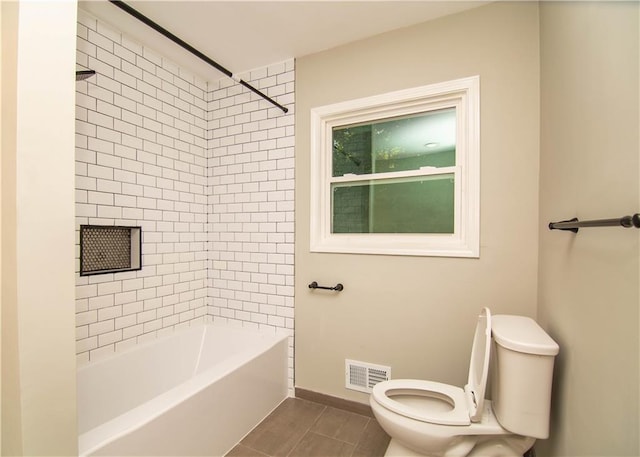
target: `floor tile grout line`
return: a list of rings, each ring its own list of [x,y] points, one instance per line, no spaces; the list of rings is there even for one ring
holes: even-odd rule
[[[257,449],[251,446],[246,445],[246,444],[239,443],[231,449],[233,449],[240,445],[258,453],[269,457],[273,457],[271,454],[259,449]]]
[[[352,457],[357,450],[359,445],[362,440],[366,430],[371,421],[371,417],[338,408],[335,408],[357,416],[364,417],[366,420],[364,426],[362,430],[359,434],[357,440],[353,443],[316,431],[312,431],[312,429],[322,416],[329,408],[329,406],[323,405],[324,407],[323,411],[319,414],[315,422],[308,429],[303,436],[304,439],[309,433],[313,433],[320,436],[345,444],[351,447],[351,452],[348,457]],[[286,457],[295,457],[290,454]],[[291,450],[295,449],[295,447]]]
[[[367,421],[364,426],[362,431],[354,447],[354,453],[355,451],[365,435],[365,432],[369,426],[370,422],[371,422],[371,418],[367,418]]]
[[[353,456],[357,450],[360,443],[365,435],[365,432],[369,425],[371,420],[371,418],[367,417],[367,421],[361,432],[357,441],[353,446],[352,452],[350,457],[354,457]]]
[[[331,407],[327,405],[322,405],[321,403],[313,402],[324,407],[323,409],[314,422],[309,427],[287,456],[288,457],[295,457],[291,455],[291,453],[299,443],[303,439],[310,433],[343,443],[352,447],[351,456],[355,453],[364,435],[364,433],[371,420],[371,417],[346,410],[341,408]],[[321,418],[330,408],[337,409],[366,419],[363,429],[360,433],[356,443],[351,443],[347,441],[312,430]]]
[[[366,436],[369,436],[367,432],[372,424],[376,423],[375,419],[369,416],[319,403],[303,399],[299,399],[305,403],[316,404],[314,418],[307,426],[301,428],[294,436],[298,434],[298,438],[293,442],[289,450],[286,454],[278,454],[282,457],[310,457],[313,450],[307,446],[299,447],[306,440],[310,444],[316,441],[320,437],[324,439],[331,440],[336,445],[340,444],[343,448],[343,452],[350,448],[350,452],[344,454],[345,456],[353,457],[364,451],[366,455],[378,455],[378,450],[371,454],[372,449],[368,449]],[[359,433],[355,434],[356,429],[348,425],[353,419],[333,421],[330,419],[335,418],[330,413],[334,408],[345,412],[352,416],[357,416],[361,418],[355,421],[362,426]],[[355,438],[353,442],[338,438],[322,432],[324,426],[319,428],[318,424],[323,420],[328,421],[337,427],[333,433],[338,434],[343,427],[348,426],[344,431],[348,431],[345,436],[351,439]],[[247,450],[266,457],[275,457],[272,452],[260,449],[255,446],[249,446],[240,442]],[[361,445],[363,446],[359,452],[358,450]],[[308,414],[301,411],[304,416]],[[331,432],[331,428],[325,430]],[[314,427],[319,429],[314,431]],[[361,422],[364,417],[365,421]],[[298,448],[298,452],[294,452]]]
[[[311,429],[317,422],[322,415],[326,411],[327,407],[326,405],[322,405],[318,404],[318,405],[322,406],[322,410],[318,415],[313,423],[309,425],[309,426],[301,436],[296,442],[289,452],[287,453],[287,457],[293,457],[291,454],[296,448],[301,441],[305,438],[310,431]]]
[[[316,431],[311,432],[310,428],[307,433],[309,432],[317,434],[317,435],[332,439],[349,445],[356,446],[359,444],[370,421],[370,418],[367,417],[367,421],[366,421],[362,430],[359,434],[357,441],[355,443],[351,442],[332,436]]]

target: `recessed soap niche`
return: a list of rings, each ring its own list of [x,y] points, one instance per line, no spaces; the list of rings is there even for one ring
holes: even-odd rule
[[[138,270],[142,269],[141,242],[142,227],[122,226],[86,225],[80,225],[80,276],[111,273]]]

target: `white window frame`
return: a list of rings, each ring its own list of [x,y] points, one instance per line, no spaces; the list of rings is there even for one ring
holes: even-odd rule
[[[480,146],[480,101],[479,76],[465,78],[318,107],[311,109],[310,252],[318,252],[479,258]],[[451,107],[456,107],[456,162],[454,167],[438,168],[426,167],[420,170],[379,174],[380,179],[417,175],[423,176],[451,173],[455,173],[454,220],[454,234],[429,234],[331,233],[331,184],[348,181],[369,180],[371,176],[332,177],[332,132],[334,127],[371,122]]]

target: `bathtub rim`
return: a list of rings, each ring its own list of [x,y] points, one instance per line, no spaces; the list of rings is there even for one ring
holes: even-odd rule
[[[193,375],[185,381],[141,404],[79,435],[78,440],[78,447],[79,457],[87,456],[111,442],[116,440],[140,428],[149,423],[157,417],[197,394],[216,381],[232,373],[236,368],[250,362],[279,344],[286,343],[290,335],[286,330],[275,328],[273,332],[262,329],[252,329],[213,322],[215,323],[203,323],[188,327],[184,331],[200,330],[204,334],[207,328],[222,328],[245,333],[259,334],[266,337],[263,341],[259,351],[252,347],[239,352],[225,359],[221,362],[199,373]],[[183,332],[175,332],[127,349],[113,355],[82,366],[79,370],[98,365],[112,358],[152,345],[158,341],[178,337]]]

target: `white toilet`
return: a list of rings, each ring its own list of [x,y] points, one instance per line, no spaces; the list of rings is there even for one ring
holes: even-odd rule
[[[501,457],[521,457],[533,444],[536,439],[548,438],[551,390],[554,359],[560,348],[534,320],[524,316],[498,315],[492,317],[488,308],[484,308],[478,319],[472,350],[468,381],[464,389],[432,381],[401,379],[385,381],[374,386],[370,401],[373,412],[380,425],[392,437],[385,456],[399,456],[460,457],[464,456]],[[484,398],[489,368],[490,354],[492,361],[491,401]]]

